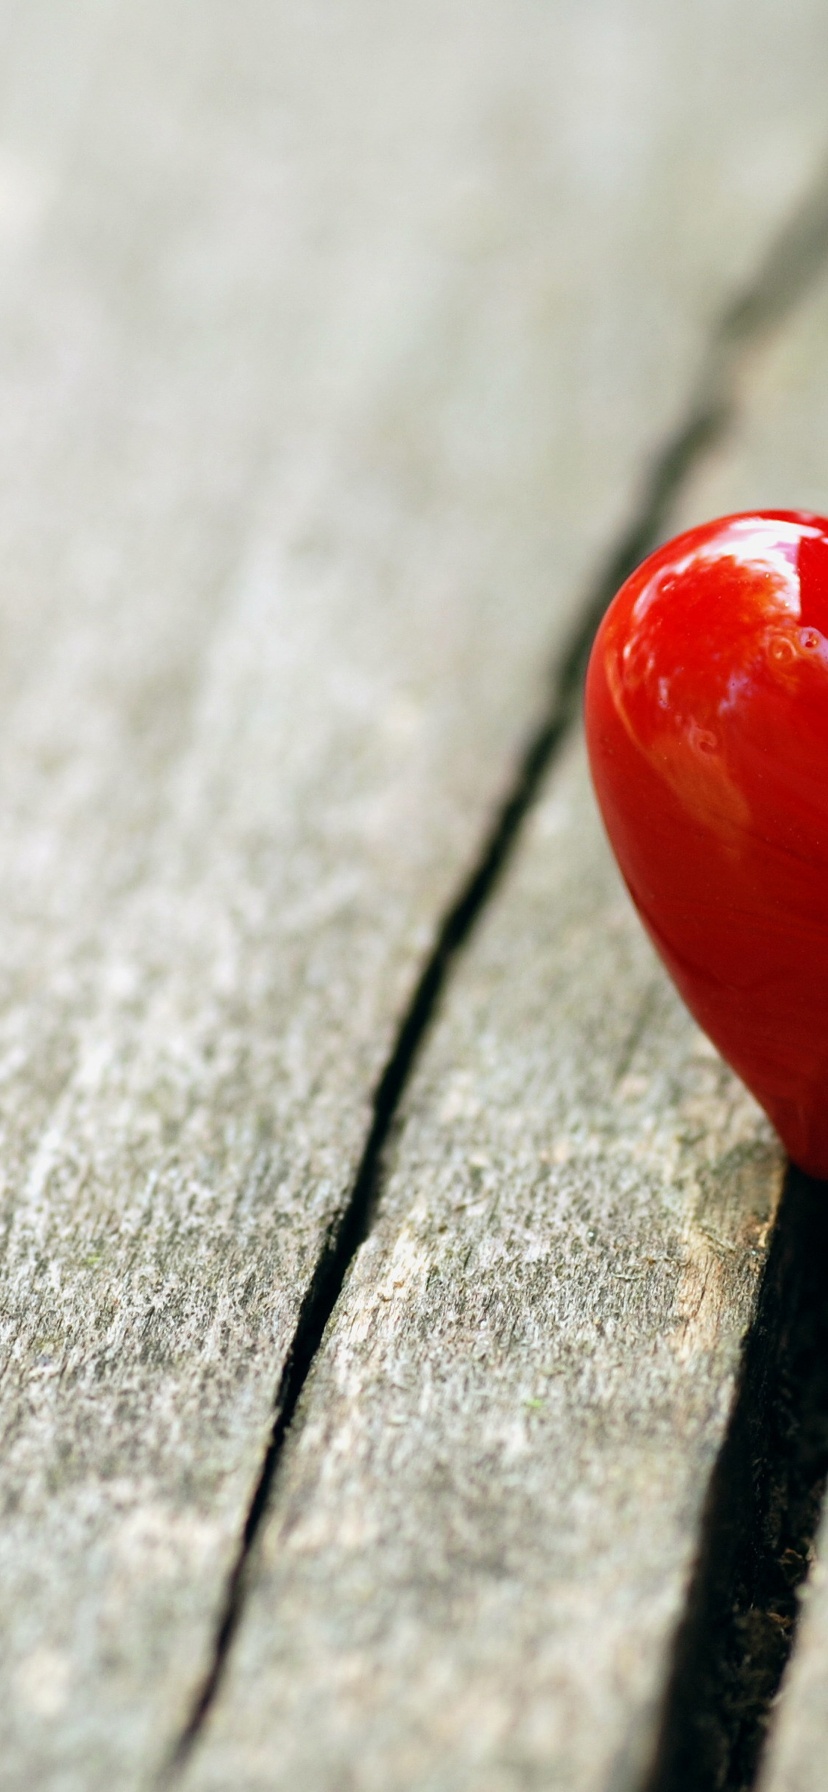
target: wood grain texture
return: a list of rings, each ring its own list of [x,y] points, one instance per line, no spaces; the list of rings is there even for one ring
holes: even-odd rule
[[[643,451],[678,402],[709,313],[746,270],[807,172],[820,138],[828,33],[817,5],[741,9],[698,4],[672,19],[648,0],[601,6],[478,3],[277,7],[266,0],[154,0],[34,4],[0,7],[0,463],[0,1119],[3,1241],[0,1408],[0,1755],[8,1788],[134,1786],[151,1778],[197,1683],[268,1427],[274,1387],[319,1242],[353,1175],[377,1075],[438,919],[503,790],[589,567],[629,503]],[[751,1116],[726,1096],[716,1148],[766,1159]],[[756,1269],[746,1258],[726,1313],[743,1313]],[[654,1340],[680,1258],[651,1293]],[[719,1071],[704,1063],[699,1104],[718,1101]]]
[[[548,787],[513,871],[461,971],[413,1091],[377,1226],[358,1263],[313,1382],[265,1542],[229,1682],[187,1787],[422,1788],[604,1787],[638,1764],[693,1550],[705,1485],[727,1414],[740,1338],[749,1316],[782,1162],[765,1123],[682,1011],[655,964],[607,856],[579,747]]]
[[[803,505],[824,514],[828,511],[828,415],[824,398],[828,387],[828,297],[823,289],[814,292],[797,329],[781,340],[759,371],[741,434],[729,457],[725,493],[729,503],[741,508],[748,502]],[[813,1566],[804,1592],[802,1612],[794,1650],[772,1719],[767,1754],[759,1781],[761,1792],[816,1792],[824,1785],[828,1729],[828,1521],[823,1517]],[[723,470],[714,464],[695,482],[692,501],[703,506],[722,492]],[[811,1440],[818,1450],[820,1433],[815,1427]]]
[[[187,1782],[189,1792],[217,1792],[219,1786],[337,1788],[504,1792],[529,1786],[621,1789],[638,1784],[692,1562],[709,1472],[727,1421],[742,1334],[750,1316],[783,1162],[767,1124],[683,1012],[647,947],[607,857],[578,745],[552,778],[509,874],[459,972],[410,1094],[374,1233],[361,1251],[308,1390],[256,1566],[256,1582],[226,1689]],[[679,522],[760,502],[828,507],[824,456],[828,299],[823,285],[758,379],[738,440],[690,486]],[[828,1602],[818,1569],[765,1792],[817,1792],[824,1753]]]

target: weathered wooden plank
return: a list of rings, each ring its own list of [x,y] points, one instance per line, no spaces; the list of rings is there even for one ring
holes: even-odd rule
[[[676,1621],[708,1473],[725,1423],[740,1337],[749,1315],[782,1163],[764,1122],[683,1013],[655,965],[609,862],[577,749],[535,814],[517,866],[470,953],[417,1081],[377,1227],[363,1250],[308,1398],[306,1422],[285,1471],[225,1695],[188,1783],[196,1787],[243,1786],[364,1787],[603,1787],[660,1687],[666,1645]]]
[[[750,427],[734,445],[729,472],[728,493],[736,506],[755,501],[805,505],[824,514],[828,509],[828,478],[825,473],[828,438],[824,399],[828,345],[828,310],[824,294],[815,293],[798,329],[782,340],[759,372],[750,407]],[[761,1792],[815,1792],[824,1785],[828,1729],[826,1693],[828,1686],[828,1589],[825,1564],[828,1559],[828,1521],[824,1517],[817,1541],[816,1560],[809,1574],[794,1651],[773,1716],[766,1759],[759,1780]],[[694,501],[707,504],[711,490],[718,492],[716,470],[697,479]],[[812,1467],[818,1469],[820,1445],[819,1424],[813,1415],[804,1447],[813,1452]],[[762,473],[757,481],[751,450],[756,453]]]
[[[805,172],[820,134],[825,25],[813,0],[781,21],[754,5],[744,46],[739,18],[702,5],[674,20],[645,0],[604,7],[486,4],[275,8],[270,0],[152,0],[69,10],[45,3],[3,15],[16,46],[0,141],[30,212],[0,304],[0,536],[3,552],[0,773],[0,1125],[3,1177],[0,1602],[0,1746],[8,1786],[138,1784],[165,1750],[198,1679],[269,1422],[272,1393],[319,1241],[352,1176],[377,1075],[440,912],[481,833],[542,690],[544,657],[567,628],[583,573],[628,502],[640,451],[679,396],[708,310],[748,263]],[[754,175],[770,106],[779,120],[773,168]],[[741,1149],[747,1123],[737,1101],[732,1136]]]
[[[743,1335],[752,1307],[784,1164],[764,1119],[682,1011],[642,937],[602,843],[579,744],[551,779],[510,872],[458,973],[411,1091],[373,1234],[361,1250],[310,1383],[255,1563],[255,1581],[224,1691],[186,1783],[195,1792],[233,1785],[328,1792],[339,1786],[497,1792],[538,1785],[582,1791],[640,1785],[698,1539],[710,1470],[725,1431]],[[828,374],[828,300],[823,289],[761,378],[741,437],[689,491],[680,522],[758,502],[826,506],[823,395]],[[820,1782],[826,1652],[824,1591],[818,1593],[799,1693],[793,1693],[773,1792],[814,1792]]]

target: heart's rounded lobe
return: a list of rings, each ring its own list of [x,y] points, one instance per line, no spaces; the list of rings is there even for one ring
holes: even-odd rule
[[[651,555],[623,585],[598,630],[587,677],[586,720],[591,769],[603,818],[621,870],[643,922],[692,1013],[767,1111],[794,1161],[815,1176],[828,1177],[828,521],[809,513],[779,511],[727,517],[685,533]]]

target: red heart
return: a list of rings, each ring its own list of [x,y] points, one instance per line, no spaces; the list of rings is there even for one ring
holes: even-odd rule
[[[694,1016],[769,1114],[794,1161],[816,1177],[828,1177],[828,520],[803,512],[769,511],[723,518],[683,534],[650,556],[618,592],[599,629],[587,673],[586,724],[593,778],[606,827],[620,867],[646,928]]]

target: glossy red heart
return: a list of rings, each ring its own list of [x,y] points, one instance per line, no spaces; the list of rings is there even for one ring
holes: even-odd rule
[[[600,806],[619,865],[645,926],[694,1016],[769,1114],[794,1161],[815,1176],[828,1177],[828,520],[803,512],[774,511],[728,517],[689,531],[658,550],[628,579],[610,606],[595,640],[587,678],[586,719],[591,768]]]

